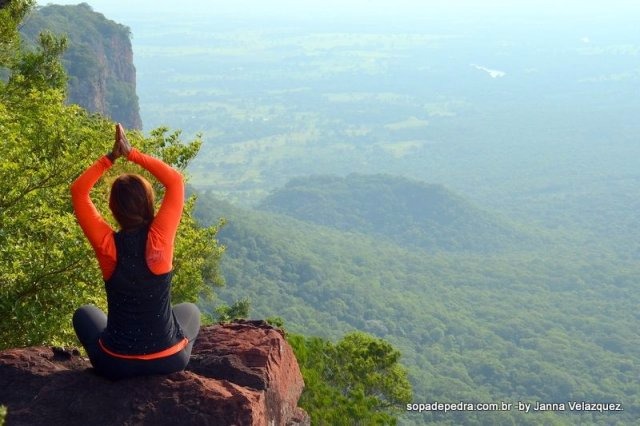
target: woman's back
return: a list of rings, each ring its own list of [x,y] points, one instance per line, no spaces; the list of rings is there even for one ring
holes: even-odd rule
[[[154,274],[147,265],[145,254],[148,228],[143,227],[131,232],[119,232],[114,235],[117,260],[116,268],[111,276],[105,283],[109,313],[107,327],[102,336],[101,341],[105,348],[118,354],[127,355],[144,355],[161,351],[180,342],[184,336],[172,313],[170,292],[171,288],[171,272],[159,275]]]

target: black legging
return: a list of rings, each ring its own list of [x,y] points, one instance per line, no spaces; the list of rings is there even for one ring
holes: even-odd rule
[[[77,336],[87,353],[96,373],[113,380],[142,375],[165,374],[184,370],[189,361],[192,348],[200,327],[200,312],[197,306],[191,303],[182,303],[174,306],[173,311],[178,322],[189,344],[179,352],[168,357],[151,360],[124,359],[111,356],[105,353],[98,345],[98,340],[107,325],[107,317],[103,311],[93,305],[85,305],[76,310],[73,317],[73,325]]]

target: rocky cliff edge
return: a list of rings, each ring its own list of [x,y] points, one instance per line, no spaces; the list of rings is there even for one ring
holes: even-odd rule
[[[309,425],[309,416],[296,406],[304,385],[298,364],[292,350],[280,331],[261,321],[242,321],[229,324],[203,327],[194,345],[190,363],[186,371],[163,376],[150,376],[112,382],[94,374],[88,361],[76,350],[42,347],[11,349],[0,352],[0,404],[9,407],[5,425],[135,425],[142,424],[165,425],[185,424],[192,425]]]

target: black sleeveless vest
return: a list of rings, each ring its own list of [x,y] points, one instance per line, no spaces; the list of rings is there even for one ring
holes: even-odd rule
[[[173,314],[170,297],[172,272],[155,276],[147,266],[145,255],[148,228],[144,227],[130,232],[121,231],[114,234],[116,248],[117,264],[112,276],[105,283],[108,306],[108,314],[107,327],[101,337],[103,345],[109,350],[121,355],[144,355],[162,351],[180,342],[184,337],[179,325]]]

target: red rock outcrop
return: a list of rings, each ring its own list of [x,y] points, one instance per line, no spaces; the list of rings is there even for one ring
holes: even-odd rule
[[[142,424],[165,425],[309,425],[309,416],[296,405],[304,385],[297,362],[292,350],[279,331],[260,321],[243,321],[229,324],[203,327],[195,343],[191,361],[186,371],[163,376],[142,377],[113,382],[94,375],[88,362],[78,351],[44,347],[12,349],[0,352],[0,404],[9,407],[5,425],[137,425]]]

